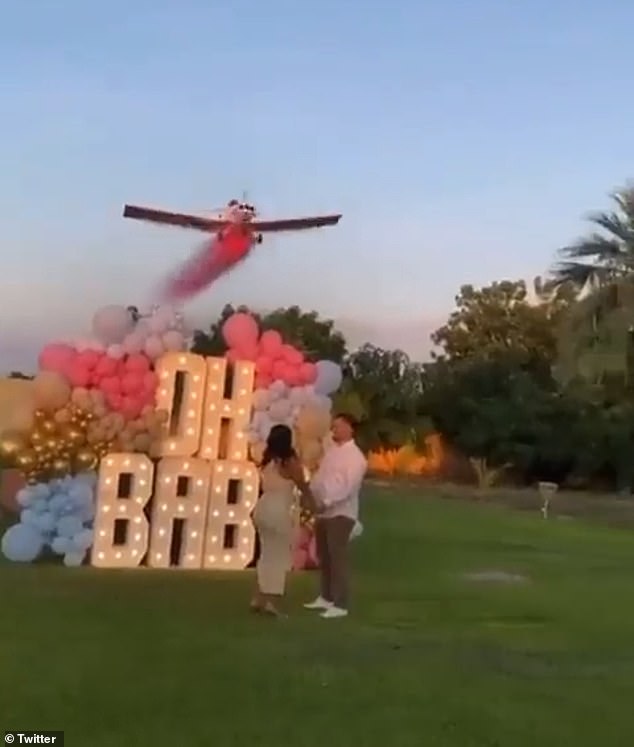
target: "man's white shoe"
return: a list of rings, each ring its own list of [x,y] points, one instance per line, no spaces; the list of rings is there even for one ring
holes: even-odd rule
[[[348,615],[348,611],[334,606],[331,606],[319,616],[325,619],[333,619],[346,617]]]
[[[317,599],[310,603],[304,605],[304,609],[311,610],[323,611],[328,610],[333,606],[332,602],[327,601],[323,597],[319,596]]]

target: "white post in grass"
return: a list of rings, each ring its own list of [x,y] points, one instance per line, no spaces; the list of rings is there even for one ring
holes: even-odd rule
[[[538,490],[542,500],[542,505],[541,512],[544,519],[548,519],[550,503],[554,495],[558,489],[558,484],[551,482],[538,482]]]

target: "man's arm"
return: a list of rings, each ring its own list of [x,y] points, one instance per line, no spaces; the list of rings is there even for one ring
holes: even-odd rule
[[[324,507],[329,508],[345,501],[350,495],[362,482],[367,468],[367,462],[361,453],[356,453],[348,458],[342,463],[324,475],[312,486],[314,495]]]

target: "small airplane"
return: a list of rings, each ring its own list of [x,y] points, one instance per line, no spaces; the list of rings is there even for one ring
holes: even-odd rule
[[[264,234],[270,233],[296,231],[337,225],[342,214],[266,221],[257,220],[258,214],[253,205],[233,199],[211,217],[207,217],[177,213],[125,204],[123,215],[126,218],[196,230],[214,234],[213,239],[169,278],[161,295],[164,302],[173,303],[186,300],[199,293],[248,257],[255,245],[262,243]]]

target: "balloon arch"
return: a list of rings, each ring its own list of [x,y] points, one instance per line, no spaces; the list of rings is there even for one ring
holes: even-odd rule
[[[93,543],[99,462],[108,454],[126,452],[156,457],[167,434],[168,412],[156,408],[159,381],[156,372],[164,356],[188,350],[192,337],[182,314],[174,309],[156,307],[142,315],[134,307],[110,306],[99,309],[92,319],[92,336],[69,343],[50,343],[39,353],[39,370],[32,383],[30,400],[11,413],[11,427],[0,435],[0,462],[21,472],[28,484],[18,492],[19,518],[3,535],[0,548],[7,560],[30,563],[46,553],[60,556],[66,566],[80,566],[88,560]],[[284,341],[277,330],[260,331],[256,318],[240,311],[227,319],[222,330],[228,364],[249,360],[254,368],[254,385],[250,423],[246,433],[249,443],[249,458],[259,463],[267,436],[273,424],[284,423],[293,429],[296,447],[307,471],[316,470],[328,442],[333,393],[342,385],[342,370],[334,361],[310,361],[302,351]],[[294,561],[296,570],[317,566],[312,517],[304,513],[298,516]]]

